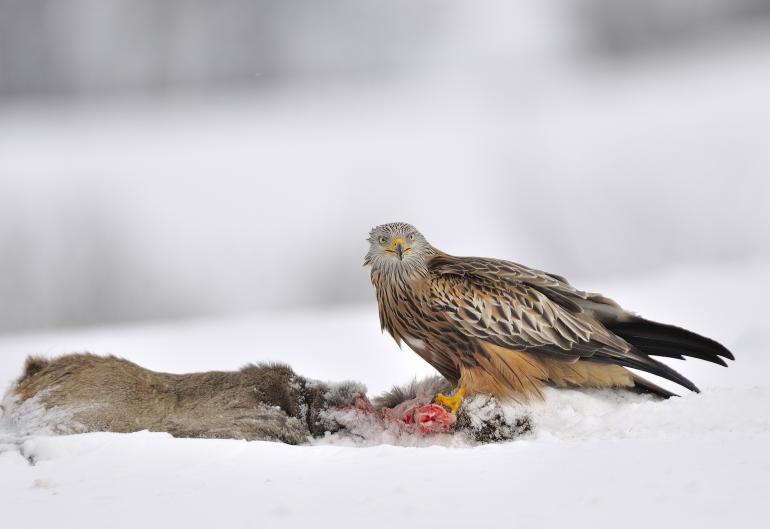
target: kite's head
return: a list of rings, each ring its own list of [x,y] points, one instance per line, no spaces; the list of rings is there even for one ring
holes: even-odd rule
[[[414,268],[424,269],[426,257],[432,253],[433,249],[420,232],[410,224],[398,222],[378,226],[372,229],[369,235],[368,241],[370,245],[369,250],[363,263],[379,270],[394,270]]]

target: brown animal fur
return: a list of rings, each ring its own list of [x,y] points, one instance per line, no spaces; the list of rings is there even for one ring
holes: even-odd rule
[[[27,357],[23,372],[6,397],[2,420],[15,426],[19,433],[56,433],[60,434],[105,431],[125,433],[143,430],[168,432],[177,437],[220,438],[281,441],[291,444],[300,444],[313,437],[345,428],[336,422],[334,408],[351,406],[365,391],[362,385],[351,382],[332,384],[310,381],[296,374],[288,366],[277,364],[250,365],[236,372],[211,372],[187,374],[172,374],[150,371],[124,359],[86,354],[65,355],[51,360],[39,357]],[[467,410],[460,410],[456,427],[478,443],[513,439],[532,430],[528,417],[519,417],[511,423],[499,409],[484,420],[472,418]],[[394,408],[406,401],[451,391],[452,384],[438,375],[397,387],[372,400],[375,408]],[[485,406],[499,405],[490,397]]]
[[[25,361],[24,371],[22,376],[20,380],[31,377],[38,372],[48,365],[49,362],[50,361],[42,357],[32,356],[28,356]]]
[[[344,383],[332,389],[329,385],[310,381],[295,374],[289,366],[277,364],[250,365],[236,372],[211,372],[188,374],[173,374],[150,371],[126,360],[112,356],[102,357],[89,354],[72,354],[50,360],[34,357],[27,358],[24,371],[13,390],[19,405],[36,396],[45,409],[73,410],[72,423],[79,426],[58,425],[59,432],[82,431],[132,432],[141,430],[164,431],[178,437],[236,438],[251,440],[276,440],[292,444],[303,443],[310,437],[336,428],[318,415],[327,406],[350,404],[363,389],[359,384]]]

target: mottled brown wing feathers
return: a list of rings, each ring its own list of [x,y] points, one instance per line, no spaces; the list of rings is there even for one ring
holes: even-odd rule
[[[568,362],[580,360],[617,364],[640,369],[663,376],[695,391],[696,387],[687,379],[672,369],[640,352],[620,337],[609,331],[593,316],[602,310],[610,319],[621,313],[621,309],[612,301],[597,295],[579,291],[560,278],[510,262],[492,259],[440,255],[433,258],[429,264],[433,308],[444,316],[458,330],[464,334],[511,350],[524,351]]]
[[[523,280],[516,280],[513,274],[505,273],[497,261],[490,260],[490,267],[483,268],[484,260],[469,257],[467,266],[462,265],[464,258],[454,258],[442,257],[440,261],[431,263],[433,297],[439,310],[466,334],[493,344],[518,350],[530,350],[556,356],[565,361],[572,361],[593,355],[599,348],[608,347],[622,351],[625,347],[624,342],[595,329],[587,322],[561,305],[552,301],[543,291],[544,286],[536,287]],[[537,277],[531,274],[521,274],[525,278],[537,282]]]

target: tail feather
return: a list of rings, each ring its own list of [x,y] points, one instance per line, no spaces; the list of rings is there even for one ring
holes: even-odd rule
[[[627,321],[605,323],[606,328],[632,345],[639,354],[639,360],[625,363],[628,367],[637,368],[673,381],[695,392],[699,392],[698,388],[688,379],[665,364],[654,360],[651,356],[674,358],[683,360],[687,357],[696,358],[726,366],[725,358],[733,361],[734,357],[727,348],[715,341],[679,327],[638,318]],[[666,397],[675,395],[643,379],[636,377],[635,382],[637,387]]]
[[[654,339],[641,337],[631,336],[633,337],[624,337],[628,342],[633,344],[637,349],[649,355],[680,359],[685,361],[685,356],[701,359],[727,367],[727,363],[718,355],[692,348],[684,350],[681,345]]]
[[[722,365],[727,365],[723,358],[734,360],[733,354],[721,344],[713,340],[676,326],[664,324],[638,318],[630,321],[612,323],[606,326],[612,332],[621,337],[639,350],[649,355],[677,358],[684,356],[696,358]]]
[[[669,366],[639,352],[638,360],[630,359],[624,359],[623,364],[624,366],[637,369],[642,370],[655,375],[660,376],[674,382],[694,392],[699,393],[699,389],[694,383],[678,372]]]

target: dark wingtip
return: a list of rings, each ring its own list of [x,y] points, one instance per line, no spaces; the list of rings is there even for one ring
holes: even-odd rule
[[[722,359],[735,360],[734,355],[724,346],[716,341],[679,327],[638,318],[628,321],[618,322],[607,325],[607,328],[627,341],[648,355],[670,357],[675,358],[681,355],[692,357],[727,367],[727,363]]]
[[[708,360],[716,364],[726,367],[728,367],[728,364],[719,356],[712,358]]]
[[[677,383],[678,383],[691,391],[695,393],[701,393],[701,390],[693,383],[688,379],[686,379],[686,377],[681,376],[681,377]],[[688,383],[682,383],[686,381]]]
[[[632,373],[632,377],[634,384],[633,391],[641,393],[650,393],[656,395],[661,398],[666,399],[673,397],[678,397],[681,396],[652,382],[642,377],[635,373]]]
[[[694,333],[692,333],[696,336],[700,338],[711,345],[715,351],[715,354],[721,357],[731,360],[735,360],[735,358],[731,351],[727,349],[724,345],[712,339],[701,336]]]
[[[683,375],[666,364],[646,356],[646,359],[637,366],[633,366],[653,374],[660,376],[678,384],[693,392],[700,393],[699,388],[691,381]]]

